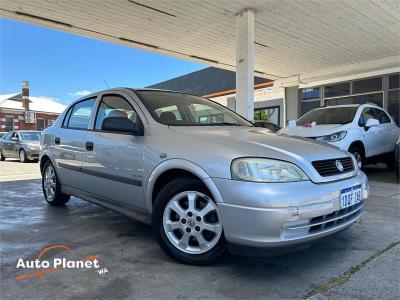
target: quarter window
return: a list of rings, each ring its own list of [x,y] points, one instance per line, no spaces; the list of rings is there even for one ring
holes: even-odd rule
[[[88,129],[89,122],[91,113],[95,102],[95,98],[91,98],[93,99],[89,99],[76,103],[67,115],[66,119],[68,123],[66,127],[74,129]]]
[[[126,99],[121,96],[117,95],[105,95],[102,99],[98,111],[96,118],[95,127],[96,130],[101,130],[103,122],[106,117],[123,117],[129,119],[132,123],[136,124],[138,116],[136,112]]]

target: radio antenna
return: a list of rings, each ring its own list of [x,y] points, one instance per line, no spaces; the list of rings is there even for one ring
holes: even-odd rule
[[[103,80],[106,85],[108,89],[109,87],[109,86],[104,77],[103,79]]]

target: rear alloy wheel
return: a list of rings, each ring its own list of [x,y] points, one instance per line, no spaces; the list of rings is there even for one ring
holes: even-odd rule
[[[219,258],[226,251],[226,242],[224,236],[220,217],[217,205],[210,196],[208,191],[201,181],[185,178],[178,178],[165,186],[161,191],[157,197],[153,213],[153,223],[156,237],[160,245],[170,256],[179,261],[187,264],[202,265],[208,264]]]
[[[42,188],[45,199],[48,204],[55,206],[61,206],[68,202],[71,196],[61,193],[61,186],[59,182],[58,178],[53,165],[50,161],[47,161],[43,169],[42,176]]]
[[[26,154],[26,153],[22,148],[19,152],[19,158],[21,163],[26,163],[28,160]]]

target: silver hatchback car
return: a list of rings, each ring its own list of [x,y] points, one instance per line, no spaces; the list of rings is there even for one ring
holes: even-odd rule
[[[316,141],[276,135],[265,129],[257,127],[225,107],[200,97],[177,92],[143,89],[118,88],[95,93],[72,103],[57,120],[53,126],[45,130],[41,138],[41,161],[42,183],[45,199],[51,205],[64,205],[72,195],[103,206],[152,225],[157,242],[168,254],[180,262],[192,264],[206,264],[218,259],[231,244],[234,249],[264,249],[290,246],[318,239],[349,227],[361,216],[369,190],[367,176],[357,168],[354,158],[349,153]]]

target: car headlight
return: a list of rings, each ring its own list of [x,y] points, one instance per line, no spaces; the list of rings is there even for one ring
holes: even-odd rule
[[[342,140],[346,135],[347,133],[347,131],[341,131],[328,135],[322,136],[315,138],[316,140],[328,142],[334,142]]]
[[[307,176],[300,168],[293,164],[288,162],[273,159],[255,158],[239,158],[232,161],[231,169],[232,179],[241,181],[260,182],[292,182],[308,180]]]

